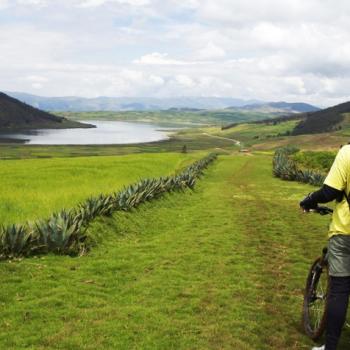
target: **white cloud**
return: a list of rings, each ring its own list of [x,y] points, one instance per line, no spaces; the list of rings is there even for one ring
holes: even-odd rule
[[[6,8],[8,5],[9,7],[9,1],[7,0],[0,0],[0,10]]]
[[[162,53],[154,52],[150,54],[147,54],[138,59],[132,61],[136,64],[147,65],[178,65],[193,64],[193,62],[187,62],[179,60],[177,60],[169,58],[169,57],[168,53]]]
[[[195,84],[194,82],[189,76],[180,74],[175,77],[176,82],[185,87],[189,87],[190,88],[194,86],[195,86]]]
[[[32,83],[31,86],[35,89],[42,89],[43,87],[44,86],[40,83]]]
[[[329,0],[311,0],[306,2],[301,0],[215,0],[81,0],[0,0],[0,9],[6,12],[7,20],[0,25],[0,68],[1,84],[0,89],[33,92],[37,89],[48,95],[115,95],[135,96],[210,95],[273,100],[300,100],[325,105],[347,99],[350,86],[350,2],[343,0],[337,1],[336,6]]]
[[[28,6],[32,6],[43,7],[48,5],[48,0],[17,0],[17,4],[22,5]]]
[[[31,75],[26,77],[25,78],[25,79],[30,81],[37,82],[46,82],[49,80],[45,77],[36,75]]]
[[[226,51],[221,47],[217,45],[212,42],[209,42],[206,46],[198,51],[198,55],[199,59],[210,60],[214,59],[218,59],[222,58],[226,56]]]
[[[81,0],[77,3],[79,7],[97,7],[110,3],[114,3],[122,5],[139,6],[143,6],[149,4],[149,0]]]

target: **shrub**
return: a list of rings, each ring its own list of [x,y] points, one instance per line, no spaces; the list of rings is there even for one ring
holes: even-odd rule
[[[291,154],[291,149],[285,148],[281,148],[276,151],[273,160],[273,172],[274,176],[278,177],[284,180],[297,181],[311,184],[316,186],[320,186],[324,183],[325,176],[323,173],[316,171],[308,169],[304,170],[299,169],[295,161],[291,159],[290,155],[295,153],[294,150]]]
[[[293,155],[292,159],[303,167],[308,168],[320,170],[325,172],[329,171],[333,162],[335,158],[335,152],[323,151],[318,152],[306,151],[298,152]]]

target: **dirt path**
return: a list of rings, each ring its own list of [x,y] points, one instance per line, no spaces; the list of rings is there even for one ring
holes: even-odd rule
[[[232,141],[234,143],[238,146],[241,145],[241,142],[237,140],[229,138],[219,136],[210,134],[208,133],[202,133],[202,134],[207,136],[210,137],[220,139]]]

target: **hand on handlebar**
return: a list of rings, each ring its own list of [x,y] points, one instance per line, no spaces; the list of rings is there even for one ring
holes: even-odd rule
[[[324,215],[325,215],[333,213],[333,209],[329,208],[325,206],[318,206],[315,208],[308,209],[301,207],[303,213],[317,213],[323,216]]]
[[[307,213],[308,212],[311,210],[315,210],[318,208],[318,204],[312,198],[312,193],[309,193],[299,204],[302,210]]]
[[[333,212],[333,210],[325,206],[318,206],[317,202],[314,201],[312,197],[312,193],[310,193],[299,203],[300,207],[303,211],[304,213],[315,212],[320,214],[321,215],[325,215],[329,214]]]

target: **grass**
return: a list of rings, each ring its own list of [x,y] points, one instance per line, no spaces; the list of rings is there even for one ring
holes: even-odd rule
[[[268,150],[275,149],[279,147],[283,147],[288,145],[292,145],[297,147],[303,150],[312,151],[334,151],[339,149],[341,145],[345,145],[350,141],[349,137],[343,136],[336,133],[321,133],[323,134],[302,135],[286,137],[282,137],[273,139],[265,140],[252,145],[252,150]]]
[[[233,138],[237,138],[246,145],[249,146],[262,140],[279,137],[293,130],[295,126],[299,121],[291,121],[283,122],[274,124],[272,120],[270,123],[257,123],[259,124],[251,123],[247,124],[247,123],[240,124],[232,128],[220,131],[217,135]]]
[[[116,157],[91,157],[69,158],[36,159],[0,161],[0,224],[19,223],[45,217],[55,211],[65,208],[69,208],[93,195],[112,192],[122,187],[145,177],[157,177],[170,174],[176,169],[181,169],[204,154],[199,152],[186,154],[174,153],[128,155]]]
[[[328,218],[311,215],[302,215],[298,209],[298,201],[313,187],[296,183],[284,182],[271,176],[271,156],[221,156],[198,184],[195,191],[169,195],[162,199],[144,205],[132,213],[119,213],[110,218],[97,221],[89,231],[98,244],[89,255],[79,258],[49,256],[39,259],[32,258],[10,263],[0,263],[0,273],[2,284],[0,295],[1,328],[0,333],[0,348],[9,349],[257,349],[310,349],[311,343],[302,333],[300,327],[300,315],[303,285],[309,265],[325,243]],[[349,348],[349,331],[345,331],[340,350]]]
[[[293,145],[303,150],[310,151],[334,151],[339,149],[340,145],[346,144],[350,141],[349,137],[350,133],[350,116],[345,121],[349,120],[348,126],[344,125],[342,130],[330,133],[313,134],[309,135],[287,136],[286,134],[290,133],[298,121],[289,121],[276,124],[272,121],[268,123],[243,123],[229,129],[223,130],[213,127],[207,129],[209,133],[223,137],[239,140],[243,147],[248,147],[254,151],[267,151],[282,147],[289,145]]]
[[[343,121],[339,124],[340,130],[336,131],[335,133],[342,136],[350,137],[350,113],[345,113],[343,114],[344,118]]]

